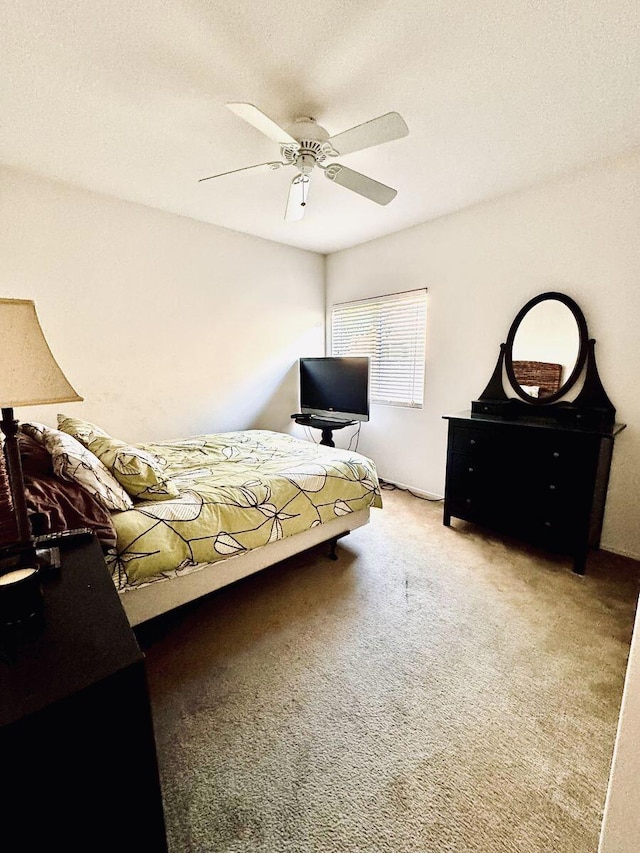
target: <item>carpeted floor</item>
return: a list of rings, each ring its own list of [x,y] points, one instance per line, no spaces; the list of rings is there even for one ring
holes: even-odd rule
[[[638,587],[638,563],[599,551],[590,557],[585,578],[571,573],[569,559],[545,554],[455,519],[451,529],[442,526],[442,504],[425,502],[406,493],[384,491],[385,509],[372,511],[372,523],[341,540],[338,563],[328,560],[325,546],[300,555],[139,628],[138,635],[146,652],[170,851],[174,853],[536,853],[596,853]]]

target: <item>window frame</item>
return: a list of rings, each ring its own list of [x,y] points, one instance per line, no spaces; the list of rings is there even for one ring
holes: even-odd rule
[[[351,300],[332,304],[330,312],[330,352],[333,357],[368,356],[370,360],[370,403],[410,409],[423,409],[425,401],[426,357],[426,347],[428,312],[427,300],[429,291],[425,287]],[[385,354],[382,350],[386,343],[389,348],[390,342],[381,340],[381,336],[391,333],[402,334],[401,324],[403,320],[416,326],[412,340],[410,332],[405,343],[414,347],[415,351],[412,356],[412,365],[403,377],[402,371],[398,371],[398,379],[405,379],[410,390],[404,399],[398,399],[403,395],[384,395],[376,384],[393,381],[393,370],[389,367],[390,353],[386,354],[386,366],[384,365]],[[369,303],[372,309],[371,314],[372,329],[366,333],[376,338],[370,345],[339,347],[336,352],[336,312],[365,310]],[[388,321],[384,329],[384,306],[395,303],[404,316]],[[340,323],[339,336],[346,333],[342,330],[348,322],[343,313]],[[412,308],[418,309],[414,321],[409,315]],[[354,331],[347,328],[346,335]],[[378,328],[372,328],[376,322]],[[365,312],[364,319],[368,319]]]

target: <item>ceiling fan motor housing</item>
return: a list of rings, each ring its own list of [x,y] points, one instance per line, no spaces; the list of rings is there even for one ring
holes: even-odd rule
[[[299,142],[299,148],[289,144],[281,145],[281,154],[287,164],[295,165],[302,174],[309,174],[317,163],[323,162],[327,155],[325,142],[329,139],[329,133],[311,117],[303,117],[296,120],[293,125],[287,128],[287,132]]]
[[[295,120],[293,124],[286,129],[288,133],[301,143],[308,140],[323,142],[329,139],[330,134],[311,117],[302,117]]]

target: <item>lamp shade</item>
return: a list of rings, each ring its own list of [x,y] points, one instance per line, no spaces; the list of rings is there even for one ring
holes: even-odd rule
[[[33,300],[24,300],[0,298],[0,407],[13,407],[83,401],[67,380],[52,354],[40,326]]]

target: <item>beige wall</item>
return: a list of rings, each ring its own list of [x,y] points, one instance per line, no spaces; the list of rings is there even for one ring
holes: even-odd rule
[[[640,335],[637,328],[640,315],[640,154],[597,164],[587,170],[331,255],[327,263],[327,304],[369,296],[426,286],[428,290],[428,328],[425,408],[419,411],[373,405],[371,421],[362,428],[359,449],[375,458],[382,477],[440,496],[444,489],[446,434],[445,414],[465,410],[486,386],[511,322],[523,304],[542,291],[557,290],[574,297],[585,313],[591,337],[596,338],[597,363],[604,385],[617,410],[617,419],[629,425],[616,442],[602,542],[602,547],[640,558],[640,528],[637,510],[640,487]],[[415,192],[428,192],[428,187],[416,187]]]
[[[134,442],[255,426],[290,431],[290,413],[297,409],[297,357],[324,354],[324,260],[321,256],[85,191],[9,169],[0,169],[0,292],[3,297],[35,298],[40,320],[52,350],[70,381],[86,401],[61,407],[66,413],[94,421],[117,436]],[[55,425],[56,406],[17,410],[19,420],[41,420]]]

